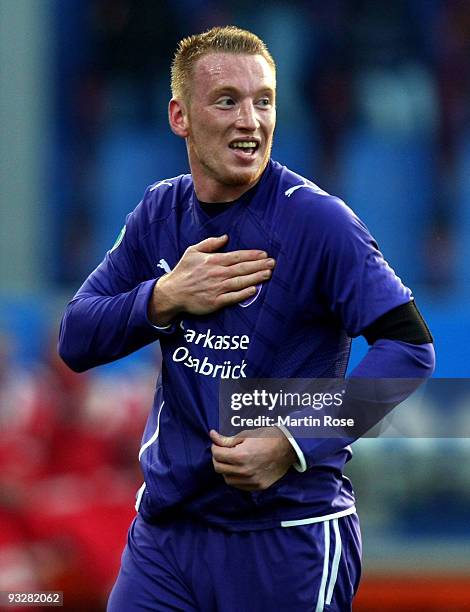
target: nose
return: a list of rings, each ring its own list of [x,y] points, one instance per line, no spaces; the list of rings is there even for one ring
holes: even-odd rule
[[[253,131],[260,127],[259,121],[256,112],[256,108],[251,100],[245,100],[240,104],[238,116],[236,122],[238,128]]]

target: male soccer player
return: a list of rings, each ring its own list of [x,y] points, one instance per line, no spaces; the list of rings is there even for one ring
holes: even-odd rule
[[[240,612],[271,610],[292,611],[349,610],[360,577],[360,537],[351,484],[341,473],[352,452],[342,439],[322,440],[296,436],[295,430],[272,428],[272,436],[222,436],[218,431],[218,396],[220,379],[252,377],[344,377],[352,338],[363,333],[371,348],[352,376],[425,378],[432,372],[434,360],[431,335],[415,307],[410,291],[387,265],[365,226],[344,203],[270,158],[275,121],[275,64],[264,43],[250,32],[226,26],[181,40],[174,58],[169,120],[172,131],[186,141],[191,174],[158,181],[147,189],[139,206],[129,215],[119,239],[68,306],[61,327],[59,354],[77,372],[117,359],[159,338],[164,361],[139,455],[145,481],[137,494],[137,515],[130,528],[121,569],[107,605],[110,611],[165,610]]]

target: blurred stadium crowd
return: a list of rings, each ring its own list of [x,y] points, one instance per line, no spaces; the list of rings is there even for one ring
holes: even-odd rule
[[[59,283],[79,283],[109,244],[126,214],[138,200],[147,183],[187,169],[182,143],[169,132],[166,117],[169,88],[169,65],[177,39],[217,23],[236,23],[254,30],[266,39],[278,64],[278,128],[274,156],[346,199],[364,217],[378,237],[383,249],[411,283],[422,282],[439,290],[456,284],[459,275],[456,244],[468,198],[463,181],[468,164],[468,125],[470,102],[470,4],[460,0],[398,0],[386,3],[368,0],[269,2],[258,13],[248,1],[228,2],[181,0],[176,3],[148,0],[70,0],[66,6],[57,2],[54,18],[57,31],[55,55],[56,95],[54,109],[56,152],[62,163],[55,165],[55,207],[57,254],[53,279]]]
[[[152,375],[142,368],[129,379],[125,377],[93,378],[71,372],[58,357],[54,346],[49,345],[38,367],[22,371],[10,365],[8,341],[0,339],[0,590],[63,590],[66,594],[66,609],[88,610],[101,609],[115,577],[128,526],[134,514],[133,501],[137,484],[141,479],[136,457],[152,391]]]
[[[35,244],[43,267],[40,291],[15,293],[15,285],[2,279],[0,300],[0,589],[64,589],[70,610],[100,610],[115,575],[128,524],[133,516],[133,497],[142,480],[136,458],[159,362],[158,351],[151,347],[136,356],[85,375],[74,375],[60,362],[55,351],[58,317],[65,303],[114,242],[128,212],[134,208],[148,183],[188,171],[184,144],[171,134],[166,121],[171,56],[179,38],[215,25],[232,23],[252,30],[266,40],[278,65],[278,125],[273,156],[347,201],[367,223],[393,267],[412,288],[436,338],[439,376],[468,376],[470,361],[470,282],[470,2],[463,0],[303,0],[266,2],[259,9],[246,0],[234,2],[209,0],[41,0],[46,9],[48,82],[47,140],[43,165],[44,192],[40,203],[47,241],[38,233]],[[351,472],[359,493],[359,505],[367,525],[366,553],[378,569],[417,573],[423,554],[430,569],[470,574],[468,523],[469,510],[468,445],[409,440],[383,445],[362,440]],[[5,223],[16,202],[3,203],[0,219]],[[442,606],[388,607],[382,609],[445,610]],[[353,360],[364,350],[359,341]],[[8,77],[2,76],[0,88],[8,85]],[[457,603],[448,610],[468,609]]]

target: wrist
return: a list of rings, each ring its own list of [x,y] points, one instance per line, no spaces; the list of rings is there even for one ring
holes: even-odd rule
[[[284,441],[285,451],[286,461],[288,462],[289,466],[293,466],[296,462],[297,464],[298,459],[297,455],[292,445],[288,439],[284,435]]]
[[[280,446],[280,451],[284,462],[290,466],[294,465],[297,461],[297,455],[288,438],[280,427],[275,426],[279,433],[275,435],[278,438]]]
[[[148,317],[152,324],[161,327],[169,325],[182,309],[177,300],[176,293],[173,289],[171,279],[168,273],[157,280],[150,300],[148,304]]]

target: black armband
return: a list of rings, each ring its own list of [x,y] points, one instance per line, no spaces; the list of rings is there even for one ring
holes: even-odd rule
[[[432,336],[425,322],[414,301],[410,301],[387,312],[362,331],[362,334],[366,339],[370,346],[377,340],[382,339],[398,340],[418,345],[434,342]]]

